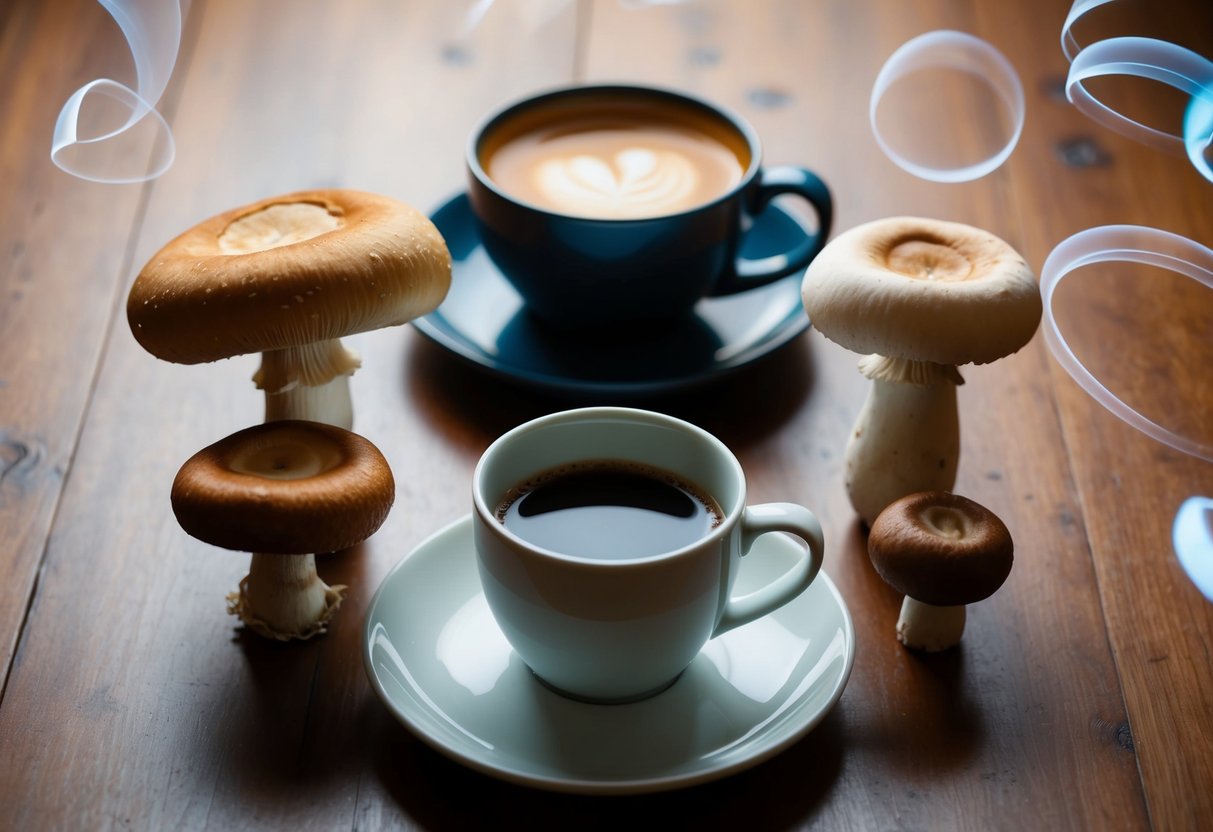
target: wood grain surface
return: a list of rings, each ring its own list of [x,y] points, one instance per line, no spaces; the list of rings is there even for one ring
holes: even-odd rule
[[[375,0],[192,0],[176,73],[160,106],[174,130],[178,154],[170,171],[146,185],[101,185],[71,178],[48,161],[49,138],[60,104],[87,79],[133,76],[119,29],[91,0],[11,0],[0,16],[0,502],[0,829],[308,829],[617,828],[661,817],[686,827],[768,829],[1208,829],[1213,819],[1213,607],[1189,582],[1171,552],[1170,523],[1184,497],[1213,494],[1213,465],[1169,449],[1126,426],[1088,397],[1052,359],[1040,334],[1015,356],[961,372],[962,455],[956,489],[998,512],[1016,537],[1016,566],[1001,592],[971,610],[963,645],[933,658],[904,651],[892,635],[900,599],[870,568],[863,531],[842,490],[842,449],[867,391],[855,356],[811,331],[766,360],[705,389],[642,402],[711,429],[740,456],[754,501],[789,500],[812,506],[826,527],[826,567],[854,614],[858,657],[842,701],[813,733],[765,764],[712,784],[661,794],[607,799],[554,794],[507,784],[458,766],[411,735],[374,696],[361,665],[362,618],[381,578],[424,537],[469,511],[471,469],[495,436],[531,417],[591,400],[540,395],[465,366],[406,326],[349,338],[364,364],[353,379],[356,430],[382,448],[398,480],[397,502],[385,526],[364,545],[317,559],[323,578],[352,588],[328,635],[305,644],[270,644],[236,626],[222,602],[247,569],[247,558],[188,538],[173,520],[167,493],[178,466],[200,447],[263,418],[252,356],[192,367],[160,363],[134,343],[125,319],[125,293],[142,263],[171,237],[207,216],[262,197],[303,188],[339,186],[379,191],[429,211],[463,187],[463,146],[487,110],[533,91],[573,81],[630,80],[681,88],[730,106],[757,126],[767,164],[806,164],[831,184],[838,231],[877,217],[909,213],[967,222],[1003,236],[1038,270],[1056,243],[1084,227],[1134,222],[1213,242],[1213,187],[1184,160],[1134,142],[1091,122],[1058,94],[1068,66],[1059,45],[1065,2],[704,0],[673,4],[497,0],[469,31],[469,3]],[[973,32],[1003,51],[1023,80],[1028,117],[1015,154],[992,175],[960,185],[928,183],[886,159],[867,126],[867,98],[882,62],[909,37],[940,27]],[[1125,371],[1128,392],[1164,412],[1188,409],[1187,426],[1210,432],[1209,351],[1213,304],[1189,285],[1122,288],[1165,331],[1166,371]],[[1180,1],[1125,3],[1081,30],[1087,38],[1126,34],[1168,37],[1213,56],[1213,7]],[[1121,320],[1095,309],[1073,313],[1073,324],[1113,367],[1134,360]],[[1135,112],[1173,119],[1174,101],[1145,86],[1125,93]],[[980,131],[970,119],[925,111],[922,129]]]

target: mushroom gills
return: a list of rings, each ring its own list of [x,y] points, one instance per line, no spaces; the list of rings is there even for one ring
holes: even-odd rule
[[[252,378],[256,386],[266,392],[266,422],[299,419],[326,423],[349,430],[354,422],[348,379],[361,365],[360,358],[344,346],[338,338],[264,353],[261,365]]]

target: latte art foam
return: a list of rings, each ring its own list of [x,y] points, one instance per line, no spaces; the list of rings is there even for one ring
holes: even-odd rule
[[[508,138],[485,161],[488,175],[512,196],[559,213],[591,218],[634,219],[670,215],[693,209],[729,192],[740,182],[745,169],[736,152],[718,138],[679,123],[655,121],[650,114],[645,121],[589,114],[542,125]]]
[[[694,164],[684,156],[673,152],[631,147],[622,150],[609,159],[586,155],[544,161],[537,168],[535,185],[543,194],[547,202],[571,213],[603,217],[633,217],[639,214],[656,215],[678,212],[696,204],[700,176]]]

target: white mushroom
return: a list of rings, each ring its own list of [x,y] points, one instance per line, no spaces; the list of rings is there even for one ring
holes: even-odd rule
[[[960,446],[956,386],[964,382],[956,365],[991,362],[1018,350],[1030,340],[1039,323],[1042,306],[1037,281],[1021,256],[1000,238],[971,226],[937,220],[901,217],[874,221],[849,230],[831,241],[808,267],[802,286],[803,304],[814,327],[826,337],[855,352],[866,354],[858,366],[873,384],[850,437],[845,454],[847,492],[856,511],[869,526],[884,507],[909,492],[950,489],[955,482]]]
[[[182,466],[172,487],[172,509],[186,533],[218,547],[253,553],[249,574],[229,597],[229,611],[260,635],[280,640],[306,639],[322,632],[343,598],[345,586],[327,586],[316,574],[314,554],[348,549],[372,535],[386,518],[394,500],[394,480],[386,460],[372,443],[360,436],[327,424],[287,420],[267,423],[239,431],[199,451]]]
[[[257,352],[264,354],[254,381],[266,394],[266,420],[302,419],[352,427],[349,378],[361,362],[339,342],[343,336],[407,322],[436,308],[450,287],[451,257],[437,229],[424,215],[389,197],[348,190],[319,190],[270,198],[208,219],[171,241],[147,262],[128,295],[127,317],[136,340],[153,355],[171,362],[193,364]]]
[[[883,579],[905,596],[897,626],[898,639],[907,647],[936,652],[953,646],[961,641],[966,619],[966,605],[981,601],[993,594],[1005,581],[1013,565],[1013,541],[1005,524],[989,510],[968,498],[946,492],[924,492],[901,497],[883,510],[872,525],[868,541],[870,560]]]

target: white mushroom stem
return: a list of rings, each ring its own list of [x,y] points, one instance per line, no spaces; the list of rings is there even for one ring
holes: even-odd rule
[[[966,609],[965,605],[947,606],[936,606],[924,603],[906,596],[903,601],[897,627],[898,640],[907,647],[932,652],[942,651],[959,643],[965,627]]]
[[[253,379],[258,388],[266,391],[266,422],[294,419],[326,423],[348,430],[352,428],[353,416],[348,379],[361,366],[359,357],[343,345],[338,338],[301,346],[262,353],[262,364]]]
[[[904,495],[924,491],[950,491],[955,482],[960,446],[956,386],[964,382],[955,366],[900,360],[871,354],[860,361],[859,370],[872,381],[872,387],[858,417],[845,451],[846,489],[854,509],[869,527],[885,507]]]
[[[247,626],[263,636],[279,640],[306,639],[324,632],[328,621],[341,604],[346,586],[328,586],[317,576],[314,555],[286,555],[255,553],[252,558],[249,574],[241,581],[239,591],[228,596],[228,611],[237,616]]]

